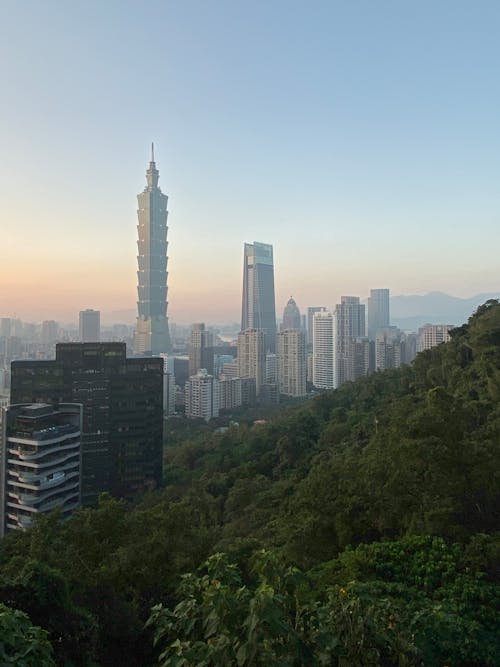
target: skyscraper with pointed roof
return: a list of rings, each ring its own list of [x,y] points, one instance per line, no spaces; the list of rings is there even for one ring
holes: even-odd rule
[[[296,330],[300,330],[302,325],[300,311],[293,297],[290,297],[284,309],[283,315],[282,330],[287,330],[291,329]]]
[[[167,249],[168,245],[167,238],[168,197],[158,188],[159,172],[156,167],[153,144],[152,143],[151,160],[146,175],[147,184],[143,192],[138,195],[138,254],[137,258],[138,262],[138,313],[134,344],[136,354],[155,355],[171,351],[171,345],[167,314]]]

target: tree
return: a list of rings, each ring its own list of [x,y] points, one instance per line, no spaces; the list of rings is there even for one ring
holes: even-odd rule
[[[18,667],[55,667],[55,663],[52,657],[52,648],[47,637],[47,632],[38,627],[33,626],[28,616],[22,612],[9,608],[0,602],[0,665],[14,665]]]

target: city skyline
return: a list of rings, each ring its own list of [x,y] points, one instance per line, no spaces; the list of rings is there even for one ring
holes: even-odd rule
[[[437,289],[461,296],[495,291],[500,281],[495,242],[499,217],[500,136],[498,132],[496,75],[499,58],[496,36],[500,22],[500,6],[484,1],[480,10],[452,2],[420,2],[418,6],[318,3],[311,12],[293,2],[248,7],[222,2],[211,9],[197,2],[174,6],[151,2],[157,18],[153,25],[138,5],[76,3],[68,10],[55,1],[16,3],[0,26],[0,74],[11,96],[0,112],[0,137],[4,157],[0,169],[4,228],[9,230],[0,271],[1,315],[69,321],[87,307],[104,313],[135,308],[135,194],[150,141],[155,140],[166,190],[171,196],[169,312],[174,322],[238,320],[240,261],[238,249],[249,234],[275,247],[277,305],[293,294],[302,310],[312,303],[335,304],[344,293],[366,296],[374,285],[388,286],[393,294],[419,294]],[[149,96],[138,94],[137,80],[155,90],[154,114]]]

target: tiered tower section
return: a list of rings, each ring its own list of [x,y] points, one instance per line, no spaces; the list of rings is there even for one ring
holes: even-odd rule
[[[138,258],[138,313],[134,347],[136,354],[156,355],[171,352],[171,345],[167,314],[167,246],[167,237],[168,197],[162,193],[158,185],[159,176],[154,157],[154,146],[152,145],[151,160],[146,174],[147,184],[143,192],[138,195]]]

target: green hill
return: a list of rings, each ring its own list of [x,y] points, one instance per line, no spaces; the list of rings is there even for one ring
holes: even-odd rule
[[[453,332],[452,341],[419,355],[412,366],[376,374],[272,416],[265,425],[239,425],[220,435],[202,426],[171,438],[166,453],[165,489],[145,497],[134,507],[103,497],[97,510],[80,510],[65,524],[57,516],[41,519],[30,532],[7,536],[0,545],[0,602],[27,613],[32,622],[48,631],[58,664],[153,665],[163,650],[162,665],[432,665],[475,666],[500,664],[499,624],[500,500],[500,303],[490,300],[466,324]]]

